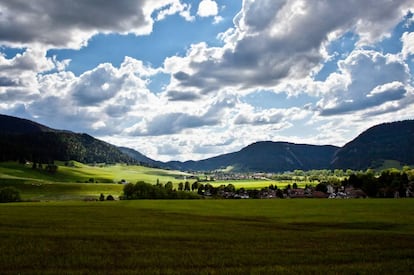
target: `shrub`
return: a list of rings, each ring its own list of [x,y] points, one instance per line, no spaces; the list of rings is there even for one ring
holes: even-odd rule
[[[21,201],[20,192],[16,189],[13,187],[5,187],[0,189],[0,203],[13,202],[17,202]]]

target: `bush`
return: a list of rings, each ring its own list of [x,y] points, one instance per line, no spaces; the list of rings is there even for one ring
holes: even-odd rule
[[[108,195],[106,199],[108,201],[114,201],[114,197],[112,195]]]
[[[13,187],[5,187],[0,189],[0,203],[13,202],[17,202],[21,201],[20,192],[16,189]]]

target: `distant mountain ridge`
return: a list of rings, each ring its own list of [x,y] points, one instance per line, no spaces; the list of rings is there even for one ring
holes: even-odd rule
[[[229,166],[233,166],[235,171],[266,172],[275,172],[290,171],[298,169],[306,170],[319,169],[324,169],[329,166],[330,161],[339,147],[327,145],[323,146],[315,145],[298,144],[283,142],[262,141],[254,143],[244,148],[237,152],[226,154],[203,160],[198,161],[176,162],[169,162],[165,164],[173,169],[188,170],[215,170],[225,168]]]
[[[233,152],[202,160],[181,162],[177,161],[161,162],[150,158],[133,149],[124,147],[118,147],[92,137],[86,134],[80,134],[62,130],[56,130],[29,120],[4,115],[0,115],[0,161],[25,159],[38,161],[63,160],[75,160],[87,163],[99,162],[112,163],[120,162],[137,163],[168,169],[203,171],[222,169],[232,166],[234,171],[247,172],[275,172],[292,171],[298,169],[304,170],[321,169],[347,169],[362,170],[379,167],[385,160],[392,160],[405,165],[414,165],[414,120],[407,120],[381,124],[370,128],[342,147],[338,147],[330,145],[313,145],[284,142],[262,141],[251,144],[237,152]]]

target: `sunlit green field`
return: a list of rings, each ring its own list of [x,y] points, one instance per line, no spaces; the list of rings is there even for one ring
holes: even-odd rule
[[[169,181],[178,182],[183,180],[181,179],[176,179],[177,176],[182,176],[187,174],[177,171],[172,171],[132,165],[132,166],[122,164],[102,166],[91,166],[76,162],[74,167],[69,167],[65,166],[61,163],[57,163],[59,166],[57,173],[52,175],[46,172],[32,169],[30,165],[23,165],[12,162],[4,162],[0,164],[0,178],[6,178],[4,177],[32,180],[39,180],[59,182],[82,182],[87,181],[91,178],[100,183],[117,183],[123,179],[127,181],[134,182],[140,180],[152,183],[158,179],[165,182]]]
[[[56,163],[60,166],[55,174],[51,174],[45,171],[37,169],[32,169],[30,165],[24,165],[13,162],[4,162],[0,164],[0,187],[5,186],[15,186],[21,193],[23,200],[39,200],[43,201],[47,200],[51,201],[56,200],[81,200],[97,198],[102,192],[105,196],[111,195],[117,198],[122,194],[123,185],[118,183],[122,180],[134,183],[138,181],[144,181],[148,183],[154,184],[158,182],[164,184],[169,181],[173,182],[174,188],[178,188],[178,183],[188,181],[192,184],[196,179],[188,179],[190,175],[182,172],[158,169],[139,166],[118,165],[98,166],[91,166],[80,163],[74,162],[74,167],[68,167],[59,162]],[[279,188],[283,188],[289,184],[293,185],[294,181],[253,180],[246,180],[220,181],[204,182],[211,184],[216,187],[222,185],[233,184],[237,189],[241,188],[250,189],[259,189],[273,185]],[[297,182],[298,187],[303,187],[311,182]]]
[[[131,201],[99,202],[55,202],[0,204],[0,274],[6,274],[412,274],[414,265],[414,201],[409,199],[391,200],[382,199],[352,200],[339,200],[297,199],[293,200],[208,200],[186,201]]]
[[[232,184],[236,187],[236,189],[242,188],[249,189],[259,189],[263,188],[268,187],[271,185],[276,186],[281,189],[285,188],[286,186],[290,184],[296,183],[299,188],[304,188],[307,184],[311,185],[315,185],[315,183],[314,182],[304,181],[299,182],[299,181],[288,180],[284,181],[266,180],[256,180],[252,179],[250,180],[230,180],[220,181],[208,182],[211,184],[216,187],[221,185],[225,185]]]
[[[181,172],[150,168],[141,166],[114,165],[98,167],[99,166],[90,166],[79,163],[75,163],[75,167],[66,167],[61,162],[55,174],[51,174],[45,171],[32,169],[30,165],[24,165],[11,162],[0,163],[0,187],[5,186],[13,186],[20,190],[23,200],[78,200],[92,198],[96,198],[102,193],[106,196],[110,194],[117,197],[122,193],[123,184],[117,184],[122,180],[134,183],[138,181],[143,181],[154,184],[158,181],[164,184],[170,180],[177,187],[179,182],[184,182],[184,176],[188,175]]]

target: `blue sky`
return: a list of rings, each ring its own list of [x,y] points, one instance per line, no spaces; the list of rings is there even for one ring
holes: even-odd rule
[[[179,160],[200,159],[238,150],[252,142],[267,140],[314,144],[331,144],[341,146],[369,127],[379,123],[414,118],[414,88],[413,81],[414,59],[414,4],[409,0],[391,1],[382,0],[352,1],[254,0],[203,1],[169,0],[120,1],[42,0],[0,0],[0,113],[31,119],[55,128],[87,133],[117,145],[129,146],[157,160]]]

